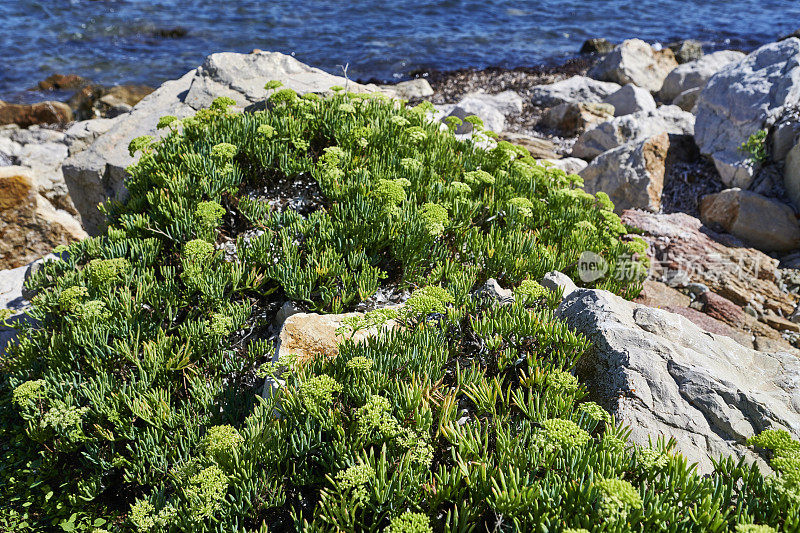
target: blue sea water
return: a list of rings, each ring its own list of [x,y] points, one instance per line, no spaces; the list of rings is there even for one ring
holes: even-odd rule
[[[248,52],[254,48],[294,54],[299,60],[332,72],[340,72],[345,64],[352,79],[400,80],[416,69],[500,66],[508,67],[531,66],[559,61],[576,53],[584,39],[603,36],[615,42],[632,37],[664,43],[683,38],[698,38],[712,49],[727,48],[750,50],[800,27],[800,1],[789,0],[391,0],[0,0],[0,18],[4,25],[0,37],[0,99],[15,101],[42,99],[45,95],[25,90],[52,73],[76,73],[102,84],[141,83],[155,86],[198,65],[207,54],[218,51]],[[160,32],[177,28],[187,30],[182,38],[162,38]]]

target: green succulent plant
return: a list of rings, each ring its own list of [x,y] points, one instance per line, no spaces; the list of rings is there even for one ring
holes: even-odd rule
[[[579,254],[589,250],[608,262],[608,275],[584,285],[632,298],[641,290],[642,275],[616,276],[644,246],[629,238],[607,195],[585,193],[579,179],[532,159],[525,150],[503,141],[477,144],[429,121],[430,104],[413,107],[370,94],[355,95],[334,87],[327,97],[303,95],[270,82],[266,111],[229,112],[236,102],[224,97],[190,118],[162,120],[163,138],[136,138],[129,148],[140,157],[129,169],[127,202],[109,204],[107,234],[73,244],[32,276],[27,285],[36,292],[29,322],[19,323],[20,337],[0,363],[0,526],[33,531],[388,531],[392,532],[545,531],[747,531],[800,529],[796,442],[784,433],[767,431],[751,443],[770,458],[776,474],[767,476],[745,462],[721,457],[711,475],[701,476],[666,442],[643,448],[598,404],[582,401],[587,392],[573,371],[592,344],[555,317],[556,298],[536,281],[555,268],[577,280]],[[374,308],[386,294],[400,295],[397,307],[353,315],[342,324],[337,358],[321,352],[302,359],[282,352],[277,361],[270,333],[275,312],[287,301],[322,314]],[[477,293],[489,277],[514,290],[514,302],[494,302]]]

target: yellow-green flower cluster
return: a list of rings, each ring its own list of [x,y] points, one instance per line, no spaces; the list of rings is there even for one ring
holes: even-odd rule
[[[189,479],[185,492],[189,500],[192,504],[191,508],[194,520],[202,520],[211,517],[215,512],[221,508],[222,501],[228,486],[228,478],[218,466],[210,466],[201,471]]]
[[[539,283],[533,280],[523,280],[518,287],[513,290],[516,297],[528,302],[542,299],[548,295],[548,290]]]
[[[183,257],[188,264],[199,265],[206,263],[212,256],[214,252],[214,245],[202,239],[196,239],[187,242],[184,246]]]
[[[236,154],[238,150],[238,147],[232,144],[228,143],[220,143],[214,146],[213,146],[210,153],[211,157],[220,161],[228,161],[232,159]]]
[[[613,212],[615,207],[613,203],[607,193],[601,191],[595,194],[595,198],[597,203],[600,208],[604,210]]]
[[[216,228],[221,218],[225,213],[225,209],[218,203],[214,201],[203,201],[198,204],[195,210],[195,216],[202,228],[210,230]]]
[[[421,170],[423,165],[421,161],[415,158],[402,158],[400,161],[400,165],[406,172],[413,173],[417,172]]]
[[[91,261],[86,265],[85,270],[91,284],[96,287],[106,287],[116,282],[118,282],[131,271],[131,264],[126,258],[113,258],[111,259],[95,259]]]
[[[275,128],[268,124],[263,124],[257,127],[257,133],[267,139],[270,139],[275,136],[276,132]]]
[[[644,447],[637,448],[636,454],[640,463],[645,469],[658,471],[667,467],[671,457],[665,453],[652,448],[642,446]]]
[[[463,181],[469,185],[493,185],[496,181],[494,176],[483,170],[477,170],[473,171],[465,172]]]
[[[342,385],[330,376],[323,374],[324,375],[315,376],[303,383],[300,388],[300,393],[303,401],[309,409],[319,409],[328,407],[333,403],[334,395],[342,391]]]
[[[427,139],[427,134],[420,126],[414,126],[404,129],[404,135],[407,140],[413,144],[417,144],[421,143]]]
[[[546,376],[547,383],[550,388],[560,393],[571,395],[579,390],[580,386],[576,377],[568,372],[560,371],[553,371]]]
[[[296,92],[291,89],[287,88],[285,89],[277,90],[268,97],[269,101],[274,105],[278,105],[283,104],[290,105],[294,103],[298,100],[298,96]]]
[[[389,118],[389,122],[394,125],[400,127],[404,127],[410,124],[409,120],[404,117],[400,115],[393,115]]]
[[[433,203],[424,203],[420,211],[420,218],[427,233],[432,237],[436,237],[444,233],[445,227],[449,221],[448,212],[443,206]]]
[[[42,421],[43,425],[52,428],[61,434],[74,441],[80,440],[82,436],[82,421],[83,417],[88,411],[88,407],[71,407],[62,404],[51,407],[44,415]]]
[[[210,109],[217,111],[226,112],[228,107],[236,105],[236,101],[229,97],[225,96],[221,96],[214,99],[211,104]]]
[[[530,199],[522,197],[515,197],[508,201],[509,205],[515,208],[523,217],[528,218],[533,216],[533,204]]]
[[[166,127],[172,124],[178,120],[175,116],[168,115],[160,118],[157,124],[157,129],[161,129]]]
[[[356,372],[366,372],[370,370],[374,364],[373,360],[367,357],[363,356],[357,356],[347,361],[346,367],[350,370]]]
[[[23,407],[35,400],[41,398],[44,392],[45,382],[44,380],[31,380],[24,382],[15,388],[12,393],[12,400],[18,407]]]
[[[371,466],[363,464],[358,464],[337,473],[335,477],[339,490],[345,493],[350,493],[355,501],[366,502],[369,498],[366,486],[375,478],[375,471]]]
[[[414,512],[406,512],[390,520],[390,524],[384,531],[384,533],[433,533],[429,518],[425,514]]]
[[[227,336],[233,331],[234,325],[234,319],[233,317],[223,313],[212,313],[209,323],[208,329],[212,336],[220,337]]]
[[[583,447],[590,440],[591,436],[574,422],[570,420],[554,418],[542,422],[547,439],[551,442],[563,448],[568,448]]]
[[[423,317],[433,313],[445,313],[447,304],[453,303],[453,297],[448,291],[441,287],[430,285],[417,290],[408,298],[403,309],[403,315],[411,317]]]
[[[584,413],[593,419],[602,422],[611,423],[612,421],[611,415],[602,407],[597,403],[589,401],[590,402],[585,402],[578,405],[578,411]]]
[[[404,178],[400,178],[391,180],[385,179],[380,179],[377,185],[373,190],[373,194],[384,206],[386,212],[397,213],[399,205],[406,201],[407,197],[405,189],[410,186],[410,182]]]
[[[162,531],[168,528],[177,515],[177,509],[171,506],[165,506],[157,514],[154,507],[148,500],[142,499],[132,504],[128,515],[128,519],[137,531],[145,532],[156,531]]]
[[[617,519],[624,520],[630,511],[643,508],[643,503],[640,494],[634,486],[628,481],[617,478],[606,478],[595,481],[594,486],[598,490],[600,498],[600,511],[602,515],[611,520]]]
[[[90,294],[87,288],[83,286],[72,286],[62,291],[58,299],[60,309],[66,313],[76,314],[79,311],[83,301]]]
[[[392,438],[397,435],[399,430],[397,421],[391,413],[391,407],[387,399],[378,395],[372,395],[367,401],[365,405],[359,408],[356,413],[355,417],[357,424],[357,431],[360,437],[370,442],[376,436],[382,438]]]
[[[207,433],[202,442],[202,447],[206,454],[212,458],[217,459],[228,457],[240,446],[244,439],[235,428],[229,425],[220,425],[209,428]]]
[[[463,182],[458,181],[454,181],[449,184],[448,188],[451,193],[455,196],[465,196],[471,194],[472,190],[469,185]]]
[[[779,533],[776,529],[772,527],[767,525],[745,524],[737,524],[735,530],[736,533]]]
[[[131,140],[128,146],[129,153],[132,158],[136,152],[140,151],[144,151],[152,145],[154,141],[153,137],[149,135],[143,135],[135,138]]]

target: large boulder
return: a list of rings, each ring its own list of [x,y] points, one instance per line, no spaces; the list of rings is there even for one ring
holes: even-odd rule
[[[433,95],[434,91],[429,82],[423,78],[417,78],[415,79],[406,81],[391,85],[383,85],[381,89],[394,95],[395,97],[410,100],[426,98]]]
[[[614,116],[621,116],[643,111],[654,111],[657,107],[656,103],[650,92],[632,84],[627,84],[604,99],[603,102],[614,106]]]
[[[607,291],[578,289],[568,295],[557,308],[557,315],[573,329],[589,338],[595,348],[581,358],[576,371],[589,390],[590,397],[605,407],[620,421],[631,428],[632,441],[645,445],[654,437],[675,438],[678,450],[691,462],[696,462],[701,473],[713,471],[713,460],[724,454],[742,457],[765,468],[765,463],[745,444],[748,438],[766,429],[783,429],[800,438],[800,359],[786,353],[765,353],[744,347],[727,337],[707,332],[680,315],[627,301]]]
[[[787,194],[796,208],[800,209],[800,141],[790,149],[785,157],[784,166],[784,186]]]
[[[711,156],[723,182],[730,187],[748,188],[753,180],[755,170],[748,154],[740,150],[741,145],[753,134],[762,129],[770,127],[783,113],[787,107],[800,103],[800,39],[791,38],[784,41],[764,45],[736,64],[730,65],[711,77],[698,98],[696,112],[695,140],[702,153]]]
[[[673,102],[677,96],[688,90],[703,87],[712,76],[726,67],[743,59],[746,55],[737,51],[720,51],[703,56],[699,59],[680,65],[668,74],[658,94],[659,98],[665,102]]]
[[[672,104],[687,112],[693,112],[702,89],[701,87],[696,87],[698,88],[689,89],[681,93],[673,99]]]
[[[676,61],[681,64],[696,60],[703,56],[702,43],[696,40],[691,39],[687,39],[677,42],[668,44],[667,47],[673,51]]]
[[[193,74],[188,92],[183,100],[185,104],[196,110],[208,107],[214,99],[220,96],[230,97],[243,107],[262,100],[268,95],[264,87],[268,81],[277,80],[282,82],[284,88],[290,88],[300,94],[327,92],[334,86],[341,86],[352,92],[365,92],[371,90],[365,86],[307,65],[290,56],[276,52],[259,51],[251,54],[242,54],[230,52],[216,53],[208,56],[204,62]]]
[[[292,309],[289,313],[282,309],[281,314],[286,317],[281,324],[273,360],[277,361],[284,355],[293,355],[298,363],[302,364],[319,355],[327,357],[336,357],[339,352],[339,344],[346,338],[350,338],[349,330],[345,325],[345,319],[362,315],[362,313],[327,314],[305,313]],[[390,321],[380,327],[376,326],[357,331],[352,337],[355,342],[378,334],[381,330],[395,327],[395,321]],[[268,397],[272,391],[279,383],[269,379],[265,382],[262,395]]]
[[[798,296],[782,291],[776,281],[778,277],[778,260],[758,250],[749,247],[735,236],[717,232],[706,226],[698,219],[684,213],[662,214],[650,213],[639,210],[627,210],[621,216],[623,223],[640,230],[640,235],[649,245],[653,274],[677,286],[685,286],[691,283],[702,283],[710,290],[730,300],[741,307],[749,306],[761,313],[771,311],[788,317],[794,311]]]
[[[522,146],[527,149],[531,156],[537,159],[559,159],[560,155],[557,152],[557,147],[553,141],[539,137],[534,137],[511,132],[503,132],[500,138],[514,144]]]
[[[631,83],[653,92],[659,91],[666,77],[678,64],[671,49],[657,50],[644,41],[637,39],[629,39],[615,47],[613,51],[589,70],[587,75],[598,80],[618,83],[622,85]]]
[[[613,117],[615,108],[611,105],[606,103],[567,102],[556,106],[547,110],[542,119],[544,125],[557,131],[566,136],[571,137],[579,134]]]
[[[700,202],[699,207],[701,220],[707,225],[719,228],[738,237],[750,245],[765,252],[794,250],[800,246],[800,227],[791,207],[783,203],[749,191],[734,188],[706,196]]]
[[[337,85],[358,93],[371,89],[306,65],[289,56],[275,52],[258,52],[251,54],[221,53],[210,55],[201,67],[188,73],[179,79],[167,82],[139,102],[129,114],[121,116],[106,132],[98,136],[88,148],[70,157],[63,166],[64,177],[76,208],[80,214],[87,232],[93,235],[101,233],[105,226],[105,219],[96,206],[111,198],[121,200],[127,196],[123,180],[127,177],[126,168],[136,160],[128,153],[128,145],[132,139],[144,135],[158,135],[156,125],[161,116],[172,115],[181,118],[189,116],[202,108],[209,106],[216,97],[225,96],[232,98],[241,107],[261,101],[268,95],[264,87],[267,81],[276,80],[299,93],[324,92]]]
[[[47,254],[58,245],[67,244],[86,237],[85,233],[78,222],[66,211],[56,209],[45,198],[38,194],[35,182],[27,168],[16,166],[0,167],[0,269],[7,269],[19,267]]]
[[[620,84],[600,81],[584,76],[573,76],[573,77],[550,84],[534,86],[531,90],[532,104],[543,107],[552,107],[564,103],[574,102],[600,103],[607,97],[620,89]]]
[[[667,156],[670,146],[670,139],[666,132],[649,138],[624,144],[595,158],[580,174],[584,181],[586,190],[591,193],[606,192],[614,203],[617,212],[632,208],[638,208],[654,211],[660,210]]]
[[[509,90],[497,94],[477,93],[469,93],[456,104],[451,106],[440,106],[445,113],[440,120],[444,121],[448,116],[453,116],[462,120],[462,124],[456,129],[455,134],[469,134],[473,128],[472,124],[463,120],[469,116],[478,116],[483,122],[486,129],[496,132],[502,132],[505,128],[506,116],[521,114],[523,107],[523,101],[521,96],[515,92]]]
[[[38,124],[52,124],[57,123],[61,124],[70,122],[73,118],[72,112],[69,106],[61,102],[51,101],[42,102],[31,104],[11,104],[0,101],[0,125],[15,124],[21,127],[26,127]]]
[[[582,134],[573,146],[572,155],[585,159],[591,159],[606,151],[611,150],[626,143],[635,141],[663,133],[679,135],[692,135],[694,131],[694,116],[690,113],[684,111],[675,106],[663,106],[655,110],[639,112],[614,118],[598,125]]]
[[[555,159],[543,159],[543,161],[554,167],[562,170],[567,174],[578,174],[589,165],[588,163],[582,159],[573,157],[565,157],[567,158]]]

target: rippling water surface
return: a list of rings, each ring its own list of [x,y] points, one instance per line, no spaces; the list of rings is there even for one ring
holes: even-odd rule
[[[529,66],[573,56],[586,38],[602,36],[616,41],[635,36],[653,42],[666,42],[681,38],[698,38],[713,48],[729,47],[747,50],[800,27],[800,2],[793,0],[446,0],[442,1],[312,0],[47,0],[0,0],[0,20],[5,21],[0,36],[0,100],[41,100],[42,95],[25,90],[53,72],[78,74],[103,84],[134,83],[157,85],[198,65],[207,54],[217,51],[247,52],[255,48],[291,53],[305,62],[335,73],[348,63],[350,78],[396,80],[419,68],[453,69],[462,67]],[[163,35],[184,34],[176,38]]]

